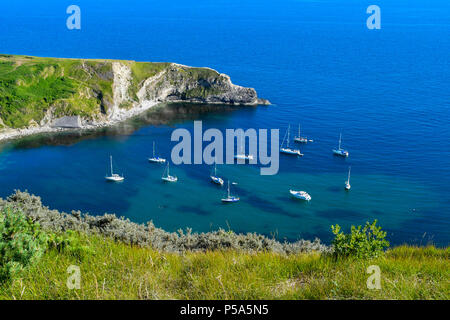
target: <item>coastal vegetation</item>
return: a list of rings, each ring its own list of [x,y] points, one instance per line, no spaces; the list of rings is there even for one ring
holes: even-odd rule
[[[0,200],[0,255],[2,268],[7,264],[16,266],[13,272],[3,272],[0,282],[0,299],[449,299],[450,249],[446,248],[402,246],[380,251],[370,257],[364,254],[368,246],[388,245],[383,241],[385,235],[375,222],[360,228],[356,227],[348,234],[343,233],[338,226],[333,227],[337,239],[333,244],[347,247],[351,242],[353,250],[336,254],[335,248],[308,241],[291,246],[257,235],[237,235],[230,231],[198,235],[191,232],[172,234],[156,228],[150,222],[146,227],[109,215],[94,217],[76,212],[66,214],[43,207],[40,198],[21,192],[17,192],[5,200]],[[381,290],[369,290],[366,283],[368,277],[367,268],[376,264],[381,270]],[[72,290],[67,288],[68,266],[79,266],[81,274],[81,288]]]

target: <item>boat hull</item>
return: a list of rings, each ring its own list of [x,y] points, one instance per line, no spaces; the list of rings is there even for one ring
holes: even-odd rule
[[[165,159],[159,158],[150,158],[147,160],[151,163],[165,163],[166,161]]]
[[[106,180],[110,182],[120,182],[124,181],[124,177],[105,177]]]
[[[349,155],[348,151],[344,150],[333,150],[333,154],[337,156],[344,157],[348,157]]]
[[[281,148],[280,151],[280,152],[285,154],[299,156],[303,156],[303,154],[299,151],[301,150],[289,149],[285,148]]]
[[[219,178],[220,177],[211,176],[210,179],[211,177],[211,182],[215,184],[223,186],[224,182],[223,179]]]
[[[311,196],[307,193],[303,191],[298,191],[290,190],[290,194],[296,199],[307,201],[309,201],[311,200]]]
[[[294,137],[294,141],[298,143],[308,143],[308,139],[304,138],[300,138],[296,137],[295,139]]]
[[[168,177],[164,177],[161,179],[165,182],[176,182],[179,180],[177,179],[179,178],[170,176]]]
[[[235,197],[231,197],[229,198],[225,198],[220,200],[224,203],[232,203],[239,202],[240,200],[240,198]]]
[[[253,155],[249,155],[239,154],[241,155],[237,155],[236,154],[235,159],[240,160],[252,160],[254,159]]]

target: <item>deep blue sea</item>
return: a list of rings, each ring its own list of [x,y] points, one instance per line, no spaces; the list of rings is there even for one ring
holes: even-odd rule
[[[193,105],[180,117],[164,111],[155,112],[112,128],[87,135],[69,134],[32,137],[0,145],[0,197],[6,197],[16,189],[27,190],[42,197],[45,204],[53,208],[68,211],[75,209],[97,214],[112,212],[138,222],[153,220],[155,225],[171,231],[190,226],[195,231],[210,231],[220,227],[241,232],[256,232],[288,240],[321,238],[328,243],[332,237],[330,225],[338,223],[345,227],[375,219],[386,229],[391,243],[449,245],[450,235],[450,2],[446,0],[341,0],[279,0],[112,1],[2,0],[0,8],[0,53],[58,57],[123,59],[145,61],[166,61],[195,66],[208,66],[231,76],[234,83],[255,88],[261,97],[269,99],[274,105],[255,108],[222,109],[211,113]],[[258,166],[229,165],[218,168],[221,175],[239,183],[232,191],[241,197],[241,203],[223,206],[220,201],[225,191],[209,183],[210,167],[201,165],[173,166],[171,171],[179,177],[177,184],[163,184],[160,179],[164,168],[145,161],[151,155],[152,141],[156,141],[159,153],[168,157],[174,144],[170,142],[171,132],[178,127],[191,129],[195,119],[202,120],[204,128],[280,128],[282,136],[288,125],[302,124],[303,133],[316,141],[302,147],[303,159],[281,156],[281,170],[277,176],[260,176]],[[70,32],[66,27],[66,8],[72,4],[80,5],[82,13],[82,30]],[[110,153],[113,157],[118,170],[126,175],[126,182],[119,184],[104,183]],[[381,9],[381,30],[368,30],[366,7],[376,3]],[[289,188],[309,191],[312,197],[310,204],[293,201],[289,196]],[[340,131],[343,135],[343,145],[351,154],[347,159],[333,157],[330,150],[337,145]],[[344,186],[350,164],[352,168],[352,190],[346,193]],[[165,110],[183,109],[172,105]]]

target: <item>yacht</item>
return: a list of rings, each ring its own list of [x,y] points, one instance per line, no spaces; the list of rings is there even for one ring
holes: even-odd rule
[[[307,192],[303,191],[298,191],[290,190],[290,193],[294,198],[302,200],[309,201],[311,200],[311,197]]]
[[[254,159],[253,155],[249,154],[248,155],[245,153],[244,146],[243,138],[241,135],[240,140],[240,151],[239,153],[235,155],[235,159],[240,160],[252,160]]]
[[[220,200],[224,203],[232,203],[239,202],[240,200],[240,198],[235,196],[232,196],[230,192],[230,181],[228,181],[228,184],[227,197]]]
[[[115,182],[119,182],[124,181],[124,177],[114,173],[113,166],[112,156],[110,156],[110,168],[111,172],[110,176],[106,176],[105,179],[108,181]]]
[[[349,152],[348,151],[341,148],[341,146],[342,134],[340,134],[339,142],[339,146],[338,149],[334,149],[332,150],[334,154],[335,155],[343,157],[347,157],[349,156]]]
[[[225,181],[221,178],[217,176],[217,172],[216,163],[214,165],[214,172],[210,177],[212,182],[221,186],[223,186],[224,182]]]
[[[153,142],[153,156],[147,160],[149,160],[149,162],[154,163],[165,163],[166,161],[166,159],[160,157],[155,155],[155,142]]]
[[[350,190],[351,189],[350,180],[351,167],[349,167],[348,178],[346,182],[345,183],[345,188],[346,190]]]
[[[294,137],[294,141],[298,143],[304,143],[313,142],[313,140],[308,140],[307,137],[302,137],[301,134],[301,128],[299,124],[298,136]]]
[[[170,175],[170,165],[171,164],[167,163],[166,169],[165,169],[163,174],[162,179],[164,182],[177,182],[178,180],[178,178]]]
[[[283,153],[291,155],[302,156],[304,156],[303,155],[299,149],[294,149],[289,147],[290,133],[290,125],[289,125],[287,133],[284,138],[282,144],[280,148],[280,152]],[[286,142],[286,147],[284,147],[283,148],[285,140]],[[286,140],[286,136],[287,134],[287,138]]]

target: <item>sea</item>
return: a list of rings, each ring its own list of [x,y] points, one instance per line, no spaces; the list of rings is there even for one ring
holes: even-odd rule
[[[255,232],[284,241],[319,238],[328,244],[332,239],[331,225],[338,224],[345,229],[377,219],[392,245],[403,244],[449,246],[450,237],[450,2],[446,0],[278,0],[117,1],[16,0],[2,3],[0,10],[0,53],[69,58],[99,58],[177,63],[200,67],[209,67],[229,75],[235,84],[255,88],[260,96],[273,102],[270,106],[247,107],[207,106],[187,104],[164,105],[113,127],[80,133],[40,134],[0,144],[0,197],[5,198],[17,189],[39,195],[46,206],[63,211],[80,210],[95,215],[113,213],[139,223],[150,221],[168,231],[191,228],[196,232],[206,232],[222,228],[240,233]],[[170,138],[174,129],[183,128],[193,131],[194,120],[201,120],[204,129],[279,129],[282,138],[290,124],[293,136],[301,123],[302,134],[315,141],[299,146],[304,156],[300,158],[281,155],[278,175],[262,176],[258,165],[217,165],[218,175],[233,182],[231,192],[242,200],[226,206],[220,202],[227,190],[210,182],[211,165],[171,165],[171,173],[178,177],[178,183],[165,184],[160,180],[165,167],[148,163],[154,141],[159,155],[169,158],[175,143]],[[81,30],[69,30],[66,25],[68,7],[74,3],[81,9]],[[117,172],[126,176],[123,183],[106,183],[104,177],[108,173],[110,154]],[[369,5],[380,7],[380,29],[368,29]],[[306,190],[313,197],[309,203],[290,198],[289,189]],[[348,158],[333,157],[332,149],[337,147],[340,133],[343,147],[351,153]],[[344,187],[350,165],[352,190],[346,191]]]

